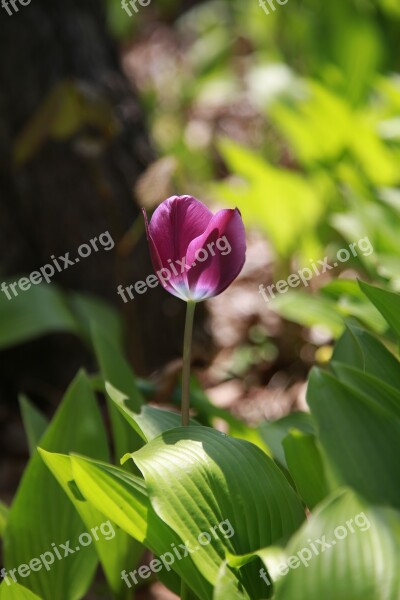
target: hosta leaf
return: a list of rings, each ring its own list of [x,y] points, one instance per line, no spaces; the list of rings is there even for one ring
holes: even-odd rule
[[[28,589],[17,583],[13,583],[9,586],[5,582],[0,585],[0,600],[41,600],[41,598],[32,592]]]
[[[300,501],[276,465],[257,447],[250,443],[230,437],[209,428],[192,426],[168,431],[131,455],[143,474],[151,501],[157,515],[194,549],[192,557],[198,569],[211,584],[215,585],[220,568],[227,552],[243,554],[272,543],[296,530],[305,517]],[[255,565],[249,565],[241,575],[250,594],[259,594],[259,582],[254,579]],[[217,526],[223,523],[222,531],[216,533]],[[209,537],[208,544],[201,543]],[[204,539],[199,537],[204,532]]]
[[[58,481],[73,504],[86,527],[88,533],[95,527],[98,540],[94,535],[93,543],[101,563],[109,585],[118,598],[123,598],[126,591],[126,585],[121,579],[121,571],[128,565],[136,566],[144,550],[143,546],[110,521],[106,522],[103,513],[94,508],[92,504],[86,500],[75,486],[70,457],[65,455],[47,452],[43,450],[39,450],[40,455]]]
[[[392,353],[376,338],[366,331],[347,322],[346,331],[336,344],[333,355],[333,360],[342,363],[355,367],[374,376],[392,386],[398,388],[400,379],[400,363]]]
[[[310,510],[312,509],[328,495],[329,490],[325,475],[325,471],[323,461],[316,443],[316,439],[313,435],[305,434],[296,430],[292,430],[284,440],[283,443],[288,469],[296,485],[297,490]]]
[[[105,330],[112,341],[118,348],[122,348],[122,318],[115,308],[110,305],[99,298],[86,293],[73,292],[68,294],[67,301],[79,323],[81,334],[84,340],[90,343],[91,337],[91,327],[93,323],[96,323]]]
[[[85,531],[84,525],[71,503],[38,454],[34,453],[24,474],[9,515],[4,538],[4,555],[7,569],[15,568],[22,564],[27,564],[45,552],[52,552],[52,543],[58,546],[70,540],[72,548],[76,547],[79,535]],[[71,385],[62,403],[41,441],[41,446],[48,451],[67,452],[74,450],[102,458],[108,458],[107,440],[99,411],[87,377],[81,372]],[[54,558],[54,562],[47,571],[44,567],[24,578],[24,585],[47,600],[74,600],[84,596],[89,586],[97,564],[97,559],[93,547],[89,546],[62,559]]]
[[[7,521],[9,512],[9,508],[4,503],[0,501],[0,538],[4,537],[3,536]]]
[[[113,341],[103,330],[98,324],[93,324],[92,331],[92,338],[98,362],[103,376],[104,382],[109,381],[113,386],[117,386],[130,400],[131,405],[134,410],[139,412],[143,403],[143,399],[136,383],[135,377],[127,361]],[[111,421],[116,454],[116,460],[118,460],[127,452],[131,451],[140,447],[142,443],[140,436],[128,425],[114,404],[107,396],[107,406]]]
[[[275,600],[345,600],[398,600],[400,587],[400,513],[394,510],[370,505],[352,491],[341,491],[324,502],[291,540],[286,549],[285,561],[280,563],[282,576],[275,581]],[[279,574],[279,568],[266,561],[270,574],[274,571]]]
[[[34,285],[25,292],[19,291],[18,296],[8,299],[4,294],[0,294],[0,318],[2,325],[0,332],[0,348],[5,348],[29,341],[43,335],[58,332],[78,333],[79,329],[78,323],[69,308],[61,291],[56,287],[43,284]],[[7,285],[13,282],[7,281]]]
[[[315,424],[311,415],[305,412],[294,412],[275,421],[267,422],[262,423],[259,427],[260,434],[268,446],[272,451],[274,458],[282,465],[287,468],[287,464],[283,444],[283,440],[288,434],[290,430],[294,428],[304,433],[315,434],[316,430]]]
[[[214,590],[213,600],[225,600],[229,597],[229,600],[250,600],[248,594],[242,589],[240,589],[240,583],[232,579],[227,561],[224,561],[221,565],[217,577]]]
[[[145,540],[147,528],[148,498],[145,486],[142,479],[115,466],[78,456],[71,456],[71,465],[74,479],[84,498],[130,535],[141,542]]]
[[[339,380],[357,389],[388,410],[392,412],[395,417],[400,418],[400,391],[381,380],[371,375],[360,370],[340,363],[332,362],[331,365],[333,371]]]
[[[74,456],[71,460],[74,477],[79,489],[85,498],[89,502],[107,517],[117,524],[121,529],[140,541],[156,555],[160,556],[172,551],[173,546],[179,548],[179,544],[186,542],[156,515],[149,501],[144,480],[119,468],[96,461]],[[181,560],[175,560],[170,568],[183,578],[202,600],[211,600],[211,587],[194,566],[192,558],[189,554]],[[179,591],[179,584],[174,586],[173,572],[163,569],[163,573],[160,578],[168,574],[168,585],[175,591]]]
[[[343,383],[333,376],[313,368],[309,381],[307,399],[319,429],[319,439],[339,482],[350,486],[373,502],[389,504],[400,508],[400,471],[398,467],[398,457],[400,453],[400,420],[394,417],[393,413],[382,406],[379,399],[375,401],[355,388]]]
[[[165,431],[175,428],[181,425],[181,417],[178,413],[168,410],[147,405],[143,405],[138,413],[133,410],[130,406],[130,401],[128,397],[120,392],[107,382],[106,385],[106,391],[118,410],[135,431],[146,441],[150,441]],[[190,422],[193,425],[199,425],[195,420],[191,419]]]
[[[40,440],[48,425],[48,422],[46,418],[25,396],[20,396],[20,407],[25,431],[27,436],[30,453],[31,455],[35,452]]]
[[[364,293],[384,317],[398,337],[400,338],[400,295],[365,283],[360,281],[359,284],[361,289]]]

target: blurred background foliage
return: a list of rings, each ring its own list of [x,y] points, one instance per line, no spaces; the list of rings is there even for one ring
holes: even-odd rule
[[[158,154],[162,157],[150,174],[159,187],[155,191],[145,177],[138,189],[144,201],[161,201],[165,190],[159,184],[161,178],[171,190],[187,190],[225,206],[238,205],[249,227],[263,231],[273,248],[273,281],[328,255],[368,235],[375,251],[369,256],[359,256],[346,265],[346,274],[355,277],[355,272],[373,280],[385,281],[394,289],[400,289],[398,262],[399,245],[400,177],[400,4],[394,0],[340,0],[331,4],[314,0],[292,0],[266,15],[256,0],[249,2],[215,0],[199,4],[180,14],[185,5],[179,2],[155,2],[135,20],[127,21],[117,1],[109,3],[110,25],[125,43],[124,67],[139,89]],[[348,283],[335,293],[329,287],[315,302],[316,315],[308,298],[303,312],[303,293],[287,294],[278,299],[274,307],[284,315],[306,325],[322,323],[334,336],[341,332],[331,307],[342,317],[363,312],[357,287]],[[327,281],[322,277],[311,285],[319,287]],[[374,324],[376,314],[368,322]]]
[[[305,408],[305,382],[310,366],[330,359],[333,341],[343,332],[345,319],[353,319],[394,344],[385,322],[354,281],[359,277],[399,292],[400,132],[400,5],[398,0],[290,0],[267,15],[257,0],[214,0],[208,1],[154,0],[130,18],[117,0],[106,0],[107,28],[119,48],[123,70],[139,100],[154,147],[142,154],[143,142],[137,144],[140,168],[133,175],[133,199],[150,211],[169,195],[189,193],[210,203],[210,207],[239,206],[249,231],[248,261],[241,277],[226,293],[208,303],[209,324],[206,334],[214,339],[215,349],[194,353],[199,365],[208,367],[201,373],[201,383],[215,403],[252,423]],[[14,162],[20,166],[32,160],[49,137],[56,145],[74,138],[90,158],[104,155],[121,132],[121,112],[114,113],[109,98],[96,102],[90,90],[64,78],[51,88],[14,143]],[[10,303],[0,297],[1,320],[6,324],[0,336],[0,348],[8,348],[60,329],[79,336],[88,348],[90,319],[106,323],[119,345],[124,331],[131,343],[129,358],[141,374],[147,374],[139,359],[147,334],[123,325],[119,314],[98,300],[78,294],[40,287]],[[259,293],[259,284],[270,285],[327,256],[332,263],[337,251],[367,236],[375,252],[362,253],[312,281],[307,289],[289,290],[266,305]],[[144,264],[147,253],[140,213],[133,224],[121,219],[128,232],[117,241],[117,254],[131,264]],[[169,366],[155,377],[158,401],[168,402],[178,381],[179,365]],[[123,309],[134,314],[134,324],[145,322],[153,329],[159,300],[150,294],[141,306],[138,301]],[[181,336],[174,323],[165,337],[175,356],[180,353]],[[162,305],[168,320],[180,314],[169,297]],[[135,114],[135,128],[141,120],[140,111],[127,106],[125,114]],[[159,354],[148,369],[167,361],[159,349]],[[132,259],[132,249],[141,245],[142,256]],[[108,296],[115,296],[113,288],[104,274]],[[128,171],[126,160],[116,176]],[[111,204],[117,204],[112,192],[108,194]],[[95,177],[105,169],[100,162]],[[129,180],[127,200],[131,201]]]

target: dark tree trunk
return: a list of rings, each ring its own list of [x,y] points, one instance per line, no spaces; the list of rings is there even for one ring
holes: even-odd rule
[[[25,7],[17,1],[18,11],[10,15],[0,6],[0,148],[1,158],[0,181],[0,258],[1,278],[33,271],[48,263],[51,256],[63,255],[108,229],[117,244],[113,251],[96,253],[53,279],[65,288],[90,292],[112,302],[125,312],[129,353],[137,371],[145,374],[180,354],[183,303],[167,298],[164,290],[156,289],[124,305],[116,292],[118,284],[127,285],[145,277],[152,272],[145,240],[141,239],[129,257],[120,257],[116,246],[140,213],[132,192],[137,179],[153,158],[141,108],[119,65],[117,49],[106,27],[103,2],[99,0],[33,0]],[[79,366],[89,360],[78,340],[57,335],[2,353],[0,371],[2,393],[12,397],[20,390],[39,396],[58,395]]]

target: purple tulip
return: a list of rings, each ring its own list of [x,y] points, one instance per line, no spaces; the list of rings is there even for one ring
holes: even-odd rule
[[[240,273],[245,261],[246,247],[245,230],[239,209],[224,209],[214,215],[203,203],[190,196],[174,196],[164,201],[155,211],[149,224],[144,210],[143,210],[153,266],[163,287],[172,294],[186,301],[198,302],[217,295],[224,291]]]

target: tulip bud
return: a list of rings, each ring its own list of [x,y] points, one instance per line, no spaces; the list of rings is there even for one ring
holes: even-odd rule
[[[214,215],[204,204],[190,196],[173,196],[162,203],[155,211],[149,224],[144,210],[143,210],[153,266],[162,286],[172,294],[186,301],[198,302],[216,296],[225,290],[239,274],[245,262],[246,247],[245,230],[239,209],[224,209]]]

